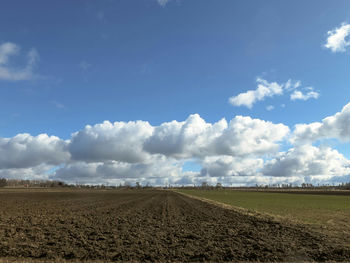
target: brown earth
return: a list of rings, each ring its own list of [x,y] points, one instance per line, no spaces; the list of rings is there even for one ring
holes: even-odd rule
[[[104,191],[62,191],[52,192],[19,190],[0,192],[0,258],[25,258],[37,260],[60,259],[75,260],[132,261],[271,261],[325,261],[329,260],[350,261],[350,249],[331,243],[326,236],[313,232],[306,227],[281,223],[265,218],[259,218],[223,208],[169,191],[144,190]]]

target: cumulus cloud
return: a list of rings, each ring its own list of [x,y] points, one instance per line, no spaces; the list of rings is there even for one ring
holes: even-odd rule
[[[162,123],[158,126],[153,126],[144,121],[118,122],[112,123],[108,121],[92,126],[88,126],[72,135],[70,140],[63,140],[57,137],[44,134],[34,136],[27,134],[19,134],[11,138],[0,138],[0,177],[13,178],[63,180],[70,183],[86,183],[93,184],[108,183],[112,184],[127,183],[133,184],[137,182],[155,185],[175,184],[194,185],[205,181],[212,184],[219,182],[228,185],[246,185],[263,184],[317,182],[323,183],[336,182],[349,178],[350,170],[350,161],[337,151],[328,147],[316,147],[310,143],[321,138],[337,138],[343,140],[350,140],[350,103],[339,113],[326,118],[321,122],[297,125],[292,135],[294,147],[284,152],[279,152],[280,145],[289,138],[289,130],[287,126],[249,117],[237,116],[228,122],[224,119],[209,124],[197,114],[190,115],[185,121],[175,121]],[[201,171],[183,171],[184,163],[194,160],[200,165]]]
[[[290,95],[290,99],[293,101],[294,100],[303,100],[305,101],[312,98],[315,99],[317,99],[319,97],[319,93],[313,90],[313,88],[309,88],[309,91],[306,93],[304,93],[299,90],[294,90],[294,92]]]
[[[258,119],[252,119],[251,117],[237,116],[231,120],[227,129],[225,129],[221,136],[216,139],[213,145],[216,155],[246,156],[255,155],[262,155],[277,152],[280,145],[277,143],[287,136],[289,132],[289,128],[283,124],[274,124],[274,123]]]
[[[56,171],[52,178],[72,182],[76,181],[84,183],[113,182],[113,183],[130,182],[152,183],[159,185],[189,182],[195,182],[197,177],[207,177],[243,175],[252,175],[253,171],[262,165],[262,159],[249,158],[249,156],[271,154],[279,149],[278,141],[282,140],[289,132],[289,128],[282,124],[275,124],[261,120],[248,117],[237,116],[228,123],[223,119],[215,123],[208,123],[197,114],[189,116],[186,120],[181,122],[175,121],[163,123],[155,128],[145,121],[129,122],[119,122],[111,123],[107,121],[93,126],[87,126],[82,130],[73,134],[67,148],[71,156],[71,161]],[[185,161],[194,158],[198,159],[203,168],[202,173],[182,172],[182,165]]]
[[[143,184],[164,185],[164,183],[173,183],[180,179],[182,175],[181,167],[181,163],[163,157],[155,156],[151,162],[145,163],[129,163],[116,161],[100,162],[95,163],[77,162],[71,163],[57,170],[55,174],[50,177],[56,179],[63,180],[67,182],[76,182],[94,184],[103,183],[107,182],[116,184],[128,182],[132,183],[139,182]]]
[[[49,175],[48,171],[54,167],[56,167],[52,165],[42,164],[36,166],[24,168],[8,168],[0,169],[0,178],[14,179],[35,180],[47,180],[49,179]]]
[[[156,127],[151,137],[144,142],[144,150],[152,154],[161,154],[177,158],[184,158],[201,157],[213,155],[224,155],[241,156],[259,154],[266,154],[278,150],[278,141],[282,140],[289,132],[289,128],[282,124],[275,124],[257,119],[253,119],[249,117],[237,116],[228,123],[223,119],[213,124],[207,123],[197,114],[190,116],[186,121],[182,122],[173,121]]]
[[[70,156],[66,149],[67,142],[64,141],[54,136],[50,136],[43,134],[34,137],[28,134],[19,134],[11,138],[0,138],[0,169],[13,168],[24,168],[33,167],[42,164],[48,164],[55,165],[69,161]]]
[[[217,176],[252,175],[254,170],[261,166],[261,158],[255,156],[271,155],[278,151],[280,141],[288,135],[290,129],[286,126],[248,117],[237,116],[228,123],[224,118],[214,123],[208,123],[197,114],[192,114],[183,122],[175,121],[167,122],[155,127],[144,121],[117,122],[113,123],[107,121],[93,126],[89,125],[72,135],[70,140],[64,141],[57,137],[44,134],[33,136],[26,134],[19,134],[11,138],[0,138],[0,174],[7,173],[14,175],[22,173],[28,176],[38,170],[36,167],[42,166],[48,169],[57,166],[51,178],[63,180],[73,183],[77,181],[86,183],[138,181],[156,184],[181,182],[191,177],[193,182],[196,176],[213,178]],[[183,163],[194,158],[202,165],[203,169],[201,173],[183,172],[182,167]],[[36,177],[44,177],[41,171]]]
[[[99,180],[102,180],[101,176],[97,174],[97,168],[99,165],[103,165],[103,163],[93,163],[79,162],[75,162],[73,163],[69,163],[59,169],[55,171],[54,175],[51,176],[51,178],[73,183],[79,182],[80,183],[99,183]]]
[[[343,107],[342,111],[335,114],[335,115],[324,118],[321,122],[316,122],[308,124],[296,124],[291,140],[292,143],[309,143],[321,139],[333,138],[338,139],[341,141],[350,141],[350,103]]]
[[[350,174],[350,161],[337,151],[328,147],[317,147],[308,144],[289,149],[287,152],[282,152],[275,158],[267,162],[262,170],[263,175],[281,177],[308,177],[312,181],[313,177],[319,180],[321,179],[328,180],[333,176],[342,176]]]
[[[24,65],[14,65],[14,63],[10,63],[10,58],[15,56],[19,56],[21,50],[19,46],[11,42],[7,42],[0,45],[0,80],[9,80],[13,81],[33,79],[34,75],[34,70],[36,65],[39,58],[37,51],[35,49],[31,49],[22,59],[26,60]]]
[[[213,124],[207,123],[197,114],[189,116],[187,120],[182,122],[174,121],[164,123],[154,129],[153,135],[144,142],[144,150],[153,154],[162,154],[166,156],[172,156],[178,158],[190,158],[193,156],[201,156],[206,154],[210,154],[210,144],[217,138],[222,135],[223,131],[228,127],[227,121],[223,119]]]
[[[147,122],[142,121],[130,122],[118,122],[112,123],[108,121],[103,122],[103,123],[92,126],[88,125],[82,130],[73,134],[69,146],[69,150],[74,160],[89,162],[95,162],[113,160],[132,163],[141,162],[147,159],[148,155],[142,148],[144,140],[151,136],[154,128]]]
[[[350,41],[347,39],[350,33],[350,25],[346,23],[342,23],[340,27],[334,29],[327,32],[328,35],[327,42],[324,46],[329,49],[333,52],[345,52],[347,47],[350,45]]]
[[[257,170],[263,168],[263,160],[260,158],[238,158],[231,156],[215,156],[205,157],[201,163],[202,167],[201,174],[202,176],[219,177],[224,178],[222,177],[243,176],[253,176],[257,174]]]
[[[154,127],[147,122],[142,121],[132,122],[119,122],[111,123],[107,121],[93,126],[87,126],[82,130],[73,134],[70,142],[68,148],[72,156],[72,160],[90,162],[117,161],[131,163],[145,162],[153,155],[158,154],[178,159],[202,157],[214,155],[229,155],[238,156],[271,153],[278,150],[278,141],[282,140],[289,132],[289,128],[282,124],[275,124],[257,119],[253,119],[249,117],[237,116],[228,123],[223,119],[215,123],[208,123],[197,114],[192,114],[186,120],[181,122],[175,121],[162,123],[160,126]]]

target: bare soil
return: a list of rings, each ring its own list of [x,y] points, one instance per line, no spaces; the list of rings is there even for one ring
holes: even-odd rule
[[[327,236],[316,233],[304,226],[288,224],[274,221],[268,218],[260,218],[220,207],[169,191],[156,190],[92,191],[63,191],[51,192],[22,190],[0,192],[0,258],[11,258],[37,260],[73,260],[132,261],[183,262],[198,261],[350,261],[350,250],[344,246],[330,242]]]

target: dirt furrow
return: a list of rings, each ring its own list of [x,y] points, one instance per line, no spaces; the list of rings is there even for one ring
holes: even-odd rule
[[[41,259],[55,259],[59,258],[89,260],[120,261],[179,261],[183,262],[194,261],[305,261],[324,261],[329,260],[350,261],[350,251],[344,247],[336,247],[328,241],[327,237],[315,233],[303,226],[287,225],[263,218],[258,218],[222,208],[169,191],[144,190],[114,191],[49,192],[43,193],[27,192],[23,191],[18,193],[0,193],[0,257],[9,257]]]

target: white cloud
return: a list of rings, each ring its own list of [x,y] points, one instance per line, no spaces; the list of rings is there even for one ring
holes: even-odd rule
[[[10,56],[18,55],[19,51],[20,53],[20,47],[15,44],[8,42],[7,43],[1,44],[0,47],[0,65],[2,65],[7,64]]]
[[[306,93],[304,93],[298,90],[294,90],[294,92],[290,95],[290,99],[294,101],[295,100],[303,100],[305,101],[312,98],[315,99],[317,99],[319,97],[319,93],[315,91],[311,88],[308,89],[311,90]]]
[[[148,157],[147,153],[143,151],[142,146],[146,138],[150,137],[153,131],[153,127],[147,122],[142,121],[130,122],[118,122],[112,123],[106,120],[105,122],[91,126],[87,126],[82,130],[73,134],[69,146],[69,150],[72,155],[72,159],[75,160],[90,162],[95,162],[111,160],[128,162],[132,163],[144,161]]]
[[[198,114],[190,115],[184,122],[172,121],[153,128],[148,122],[141,121],[131,122],[118,122],[112,123],[107,121],[93,126],[87,126],[82,130],[72,134],[71,140],[65,141],[57,137],[44,134],[33,136],[26,134],[19,134],[11,138],[0,138],[0,174],[8,173],[13,175],[17,175],[24,171],[28,177],[40,165],[48,169],[58,165],[64,165],[54,173],[57,179],[74,180],[89,182],[124,180],[143,180],[143,182],[166,182],[173,183],[179,180],[185,175],[189,176],[194,174],[182,171],[182,166],[185,161],[194,158],[208,166],[209,161],[219,163],[218,159],[223,160],[241,160],[231,165],[230,172],[243,173],[242,168],[249,161],[244,159],[250,156],[269,154],[278,151],[278,141],[283,139],[289,132],[288,127],[282,124],[277,124],[247,117],[237,116],[228,123],[223,119],[215,123],[206,123]],[[218,155],[227,155],[219,158]],[[44,177],[41,173],[38,177]]]
[[[59,102],[55,101],[51,101],[51,105],[52,103],[56,108],[61,109],[65,109],[66,108],[65,105]]]
[[[229,97],[229,103],[234,106],[244,106],[250,109],[252,108],[254,103],[261,101],[268,97],[272,97],[277,95],[281,95],[285,92],[291,93],[290,98],[292,101],[297,100],[303,100],[305,101],[312,98],[317,99],[320,94],[311,87],[303,88],[308,91],[305,93],[297,89],[301,87],[301,81],[297,81],[293,82],[290,78],[287,82],[280,84],[273,82],[270,83],[265,80],[261,78],[257,78],[258,87],[254,90],[249,90],[245,92],[241,93],[236,96]],[[273,107],[275,106],[269,105],[265,107],[269,111],[275,108]],[[285,103],[280,106],[285,107]]]
[[[236,96],[230,97],[229,100],[230,104],[234,105],[235,106],[245,106],[249,108],[252,108],[253,104],[258,101],[264,100],[267,97],[271,97],[277,95],[282,95],[283,93],[283,86],[286,84],[279,84],[275,82],[270,83],[265,80],[261,78],[257,78],[258,87],[254,90],[248,90],[247,92],[241,93]]]
[[[57,137],[44,134],[33,136],[26,134],[19,134],[11,138],[0,138],[0,177],[34,179],[48,179],[63,180],[70,183],[82,183],[97,184],[101,183],[118,184],[139,182],[143,184],[163,185],[168,184],[199,184],[204,181],[214,184],[218,182],[228,185],[243,185],[289,183],[299,184],[305,182],[320,183],[341,182],[350,178],[350,161],[337,151],[328,147],[318,147],[310,145],[313,141],[322,138],[337,138],[343,140],[350,140],[350,102],[341,112],[326,118],[322,122],[297,125],[292,136],[294,147],[284,152],[278,152],[281,144],[286,142],[290,131],[287,126],[249,117],[236,116],[229,123],[224,119],[214,123],[208,123],[197,114],[191,115],[184,121],[165,122],[155,127],[144,121],[126,122],[105,122],[92,126],[88,126],[72,135],[70,140],[65,141]],[[201,171],[194,172],[182,171],[183,164],[193,160],[200,165]]]
[[[224,130],[221,136],[217,138],[211,146],[215,149],[214,153],[217,155],[246,156],[271,154],[279,150],[279,146],[278,142],[284,139],[289,134],[289,128],[282,124],[274,124],[274,123],[258,119],[253,119],[249,117],[237,116],[230,121],[228,128]]]
[[[152,154],[161,154],[178,158],[187,158],[208,156],[215,155],[227,155],[238,156],[260,154],[267,154],[278,150],[278,146],[277,142],[283,139],[289,133],[289,128],[282,124],[275,124],[257,119],[253,119],[249,117],[237,116],[228,123],[223,119],[213,124],[205,122],[197,113],[191,116],[184,122],[179,122],[175,121],[163,124],[155,128],[151,137],[145,141],[144,150]]]
[[[181,163],[164,157],[157,156],[153,156],[152,161],[143,163],[129,163],[116,161],[100,162],[91,163],[79,162],[71,163],[57,170],[55,174],[50,178],[72,182],[76,182],[93,184],[100,183],[107,183],[105,182],[116,184],[127,182],[139,182],[143,184],[152,183],[158,185],[164,185],[165,182],[173,183],[181,178],[182,174],[181,167]]]
[[[254,169],[261,166],[263,160],[249,156],[272,154],[278,150],[279,146],[277,142],[283,139],[289,133],[289,128],[282,124],[277,124],[247,117],[237,116],[228,123],[223,119],[215,123],[207,123],[197,114],[189,116],[184,122],[175,121],[164,123],[154,128],[147,122],[118,122],[114,123],[106,122],[92,126],[87,126],[81,131],[74,133],[68,147],[72,157],[71,162],[56,172],[54,178],[71,182],[76,181],[87,183],[110,182],[118,183],[122,181],[137,182],[171,183],[196,181],[198,173],[182,172],[182,163],[188,159],[197,158],[205,170],[205,176],[214,177],[218,176],[251,175]]]
[[[320,122],[316,122],[308,124],[297,124],[290,142],[300,144],[302,143],[313,142],[320,139],[334,138],[343,141],[350,141],[350,103],[343,107],[342,111],[335,114],[335,115],[327,117]]]
[[[144,150],[153,154],[157,153],[178,158],[190,158],[193,156],[200,156],[208,154],[211,154],[210,144],[217,138],[222,135],[223,131],[228,127],[227,121],[223,119],[213,124],[207,123],[197,114],[189,116],[186,121],[182,122],[175,121],[164,123],[154,129],[153,135],[144,142]]]
[[[334,176],[342,176],[350,174],[350,161],[337,151],[328,147],[316,147],[308,144],[289,149],[287,152],[280,153],[277,157],[267,162],[262,171],[266,176],[285,177],[289,177],[293,176],[297,177],[301,177],[305,180],[313,181],[313,179],[320,180],[328,180]]]
[[[67,143],[57,137],[44,134],[39,135],[34,137],[28,134],[19,134],[11,138],[0,138],[0,169],[15,168],[25,168],[32,167],[43,164],[55,165],[69,161],[70,155],[66,149]]]
[[[297,81],[293,83],[291,79],[289,79],[284,85],[284,90],[289,91],[295,90],[296,89],[300,87],[301,85],[301,81]]]
[[[103,165],[103,163],[93,163],[79,162],[75,162],[73,163],[69,163],[63,167],[55,171],[55,174],[50,177],[58,180],[62,180],[71,183],[102,183],[101,179],[102,179],[100,175],[97,174],[97,168],[99,165]]]
[[[266,110],[270,111],[274,109],[275,107],[272,105],[268,105],[267,107],[266,105]]]
[[[37,62],[39,59],[39,55],[36,49],[32,48],[27,54],[27,69],[28,71],[32,71],[34,67],[35,67]]]
[[[317,96],[316,99],[320,95],[316,92],[312,91],[305,95],[300,92],[295,90],[301,86],[301,82],[297,81],[293,82],[290,78],[287,82],[280,84],[276,82],[269,82],[261,78],[257,78],[257,82],[258,86],[255,90],[249,90],[229,98],[229,103],[234,106],[244,106],[250,109],[253,107],[253,104],[259,101],[265,100],[265,98],[272,97],[278,95],[282,95],[285,91],[290,92],[294,91],[294,93],[292,94],[293,98],[297,96],[301,96],[305,100],[306,96],[310,96],[306,99]],[[272,110],[273,105],[270,105],[265,108],[268,110]]]
[[[278,151],[279,146],[277,142],[285,137],[289,133],[289,128],[282,124],[277,124],[247,117],[237,116],[228,123],[223,119],[215,123],[207,123],[197,114],[189,116],[184,122],[175,121],[164,123],[154,128],[147,122],[118,122],[114,123],[106,122],[92,126],[86,126],[83,130],[73,134],[68,148],[72,156],[71,162],[57,171],[53,178],[72,182],[77,181],[84,183],[90,183],[107,182],[111,183],[130,182],[155,183],[153,184],[195,182],[197,176],[220,177],[240,175],[252,175],[254,170],[261,166],[262,159],[249,156],[272,154]],[[203,166],[202,174],[182,171],[182,165],[185,161],[195,157]]]
[[[79,68],[84,71],[86,71],[90,68],[91,68],[92,65],[86,61],[84,60],[79,63]]]
[[[328,35],[327,42],[324,46],[329,49],[333,52],[345,52],[347,47],[350,45],[350,41],[346,38],[349,36],[350,32],[350,25],[346,23],[342,23],[341,26],[332,30],[327,32]]]
[[[169,0],[157,0],[158,4],[162,6],[163,7],[168,3],[171,1]]]
[[[34,70],[37,62],[39,58],[37,51],[35,49],[31,49],[23,59],[26,59],[25,65],[14,65],[9,61],[11,57],[20,55],[20,47],[12,42],[7,42],[0,45],[0,80],[8,80],[15,81],[32,79],[34,76]]]
[[[257,174],[257,170],[263,168],[263,160],[260,158],[237,158],[230,156],[211,156],[209,157],[205,157],[201,163],[202,167],[201,174],[202,176],[219,177],[224,178],[222,177],[243,176],[253,176]]]
[[[52,165],[41,164],[36,166],[24,168],[10,168],[0,169],[0,178],[14,179],[35,180],[48,180],[49,176],[48,171],[54,167],[53,165]]]

